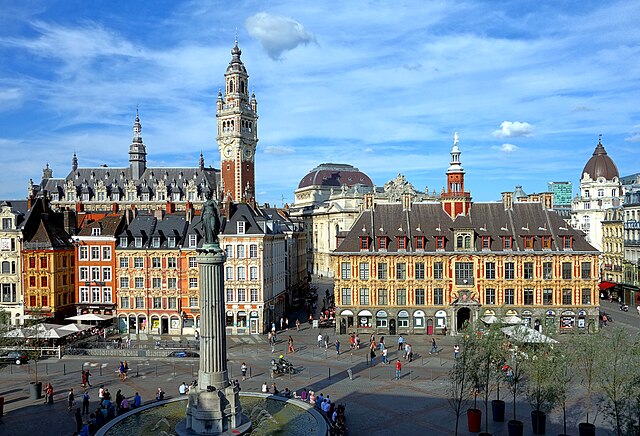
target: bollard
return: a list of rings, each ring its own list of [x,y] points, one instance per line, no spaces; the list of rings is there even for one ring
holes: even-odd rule
[[[353,363],[353,354],[351,351],[350,355],[351,353],[351,363]]]
[[[410,370],[409,373],[409,380],[412,381],[412,370]]]
[[[368,370],[369,376],[369,380],[371,380],[371,367],[369,367]]]
[[[433,369],[431,369],[431,381],[435,380],[433,378]]]
[[[353,376],[352,369],[350,368],[348,368],[347,372],[350,380],[353,380]]]
[[[139,365],[137,365],[136,370],[136,377],[139,377]]]
[[[331,369],[329,366],[328,371],[328,379],[331,380]]]
[[[63,375],[66,375],[66,364],[63,364]]]
[[[174,363],[173,368],[173,376],[175,379],[176,375],[176,366]]]
[[[158,376],[157,373],[158,368],[156,364],[155,369],[155,376],[157,377]]]
[[[104,375],[102,373],[102,365],[100,365],[99,370],[99,374],[100,376]]]
[[[191,368],[191,377],[195,376],[193,374],[194,369],[194,365],[192,363]]]
[[[251,380],[252,376],[252,369],[253,368],[249,367],[249,377]]]
[[[325,347],[325,359],[327,359],[327,350]]]
[[[45,366],[46,371],[46,375],[48,375],[48,363],[46,363]]]

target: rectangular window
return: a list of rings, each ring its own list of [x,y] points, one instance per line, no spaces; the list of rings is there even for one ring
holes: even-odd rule
[[[195,248],[197,245],[197,235],[195,234],[190,234],[189,236],[188,243],[190,248]]]
[[[233,280],[234,276],[234,269],[232,266],[229,266],[225,267],[225,274],[226,280]]]
[[[10,218],[2,218],[2,229],[4,230],[11,229],[12,227],[12,219]]]
[[[515,296],[514,289],[505,289],[504,296],[505,297],[504,304],[507,305],[513,305],[514,303],[514,298]]]
[[[237,280],[242,281],[246,280],[246,268],[243,266],[239,266],[237,269]]]
[[[100,267],[91,267],[91,281],[100,281]]]
[[[250,289],[250,301],[253,302],[257,302],[258,300],[259,295],[258,293],[258,289],[252,288],[254,289]]]
[[[583,288],[581,291],[581,304],[586,305],[590,305],[591,303],[591,289],[587,288]]]
[[[241,235],[244,234],[245,234],[245,223],[244,221],[241,221],[237,222],[237,234]]]
[[[79,260],[88,260],[88,247],[86,246],[80,246],[79,249]],[[35,261],[33,266],[34,268],[35,266]]]
[[[79,281],[89,281],[89,268],[87,267],[80,267],[79,270]]]
[[[418,280],[424,280],[425,278],[425,264],[422,262],[416,262],[415,265],[415,279]]]
[[[562,276],[563,280],[571,280],[572,278],[572,263],[570,262],[563,262],[562,265]]]
[[[119,239],[119,245],[122,247],[127,247],[128,245],[128,237],[126,236],[121,236]]]
[[[369,248],[370,242],[370,238],[366,236],[361,236],[359,237],[360,245],[360,250],[368,250]]]
[[[543,304],[546,305],[553,305],[553,290],[551,289],[543,289]]]
[[[249,257],[252,258],[257,258],[258,256],[258,246],[255,244],[251,244],[249,247]]]
[[[491,238],[488,236],[483,236],[482,239],[482,249],[485,250],[489,250],[490,248]]]
[[[445,239],[444,236],[436,236],[436,250],[444,250],[445,243]]]
[[[238,302],[245,302],[246,300],[246,289],[242,288],[239,288],[237,291],[238,298]]]
[[[189,288],[197,288],[198,286],[198,278],[196,277],[192,277],[190,278],[189,279]]]
[[[380,250],[386,250],[387,248],[388,242],[388,238],[385,236],[381,236],[379,237],[378,238],[378,245]]]
[[[496,296],[495,289],[486,289],[485,292],[485,304],[490,305],[495,305],[496,303]]]
[[[360,280],[368,280],[369,278],[369,263],[365,262],[361,262],[359,265],[359,274]]]
[[[341,304],[344,305],[351,305],[351,289],[349,288],[342,288],[341,291]]]
[[[425,237],[421,236],[417,236],[416,238],[415,236],[415,246],[416,250],[424,250],[425,246]]]
[[[168,248],[175,248],[176,246],[176,240],[175,236],[170,236],[169,238],[168,236],[167,242]]]
[[[48,268],[48,261],[47,257],[41,257],[40,260],[40,268],[44,269]]]
[[[91,246],[90,252],[91,258],[91,260],[100,260],[100,247],[96,246]]]
[[[103,296],[103,303],[112,303],[112,288],[110,287],[104,287],[102,288]]]
[[[100,297],[101,291],[100,287],[91,287],[91,301],[92,303],[96,303],[100,302]]]
[[[406,278],[406,263],[397,263],[396,266],[396,279],[399,280],[405,280]]]
[[[144,266],[144,261],[143,257],[134,257],[134,268],[138,269],[142,269]]]
[[[406,250],[407,246],[407,238],[403,236],[397,238],[398,250]]]
[[[234,258],[233,257],[233,253],[234,253],[232,245],[226,245],[225,248],[226,255],[228,259]]]
[[[102,281],[105,282],[110,282],[112,279],[112,272],[111,267],[103,267],[102,270]]]
[[[573,245],[573,238],[570,236],[564,236],[563,239],[563,248],[566,250],[572,249]]]
[[[175,277],[170,277],[168,278],[167,279],[167,285],[168,289],[177,289],[177,278]]]
[[[523,237],[524,241],[524,246],[525,250],[533,250],[534,246],[534,237],[532,236],[525,236]]]
[[[177,298],[175,297],[168,297],[167,300],[168,305],[168,309],[176,310],[177,308]]]
[[[369,289],[367,288],[362,288],[360,289],[359,298],[359,304],[362,305],[369,305]]]
[[[591,278],[591,262],[582,262],[581,265],[581,277],[583,280],[587,280]]]
[[[238,258],[245,258],[245,246],[243,245],[239,245],[236,247],[237,257]]]
[[[388,303],[388,294],[386,289],[378,289],[377,293],[378,305],[382,306],[386,306]]]
[[[551,244],[552,240],[550,236],[542,236],[542,242],[541,240],[542,249],[547,250],[551,249]]]
[[[111,247],[107,246],[103,246],[102,249],[102,260],[111,260]]]
[[[43,287],[43,288],[48,286],[48,277],[46,276],[42,276],[40,282],[41,280],[41,287]]]
[[[563,289],[562,292],[562,304],[565,305],[571,305],[573,304],[572,291],[571,289]]]
[[[227,288],[226,291],[226,301],[229,302],[233,302],[234,300],[234,290],[230,288]]]
[[[444,304],[444,300],[443,296],[444,296],[443,288],[434,288],[433,293],[433,304],[436,305],[442,305]]]
[[[36,277],[34,276],[30,276],[29,279],[29,286],[32,287],[36,287]]]
[[[198,266],[198,264],[195,256],[192,256],[188,258],[189,268],[197,268]]]
[[[455,262],[455,282],[457,285],[461,285],[465,286],[474,284],[474,266],[473,262]]]
[[[167,260],[167,267],[170,268],[177,268],[177,258],[175,257],[168,257]]]
[[[424,305],[425,303],[425,290],[423,289],[416,289],[415,292],[415,304],[418,305]]]
[[[136,289],[140,289],[144,288],[144,278],[142,277],[135,277],[134,280],[134,285]]]
[[[128,309],[130,308],[130,304],[129,297],[121,296],[120,299],[120,307],[124,309]]]
[[[404,289],[398,289],[396,292],[396,304],[404,306],[407,303],[406,298],[406,290]]]
[[[144,297],[135,297],[135,308],[140,309],[145,307],[144,301]]]
[[[387,278],[387,263],[378,263],[377,266],[378,273],[377,275],[379,280],[386,280]]]
[[[30,296],[29,299],[29,304],[32,308],[33,307],[37,306],[37,303],[36,296]]]
[[[534,278],[534,266],[533,262],[524,262],[523,269],[523,275],[524,279],[528,279],[529,280]]]
[[[160,277],[152,277],[152,288],[155,289],[160,289],[162,285],[162,278]]]
[[[258,267],[252,266],[249,269],[250,280],[253,281],[257,281],[258,279]]]
[[[515,277],[515,269],[514,262],[505,262],[505,279],[508,280],[513,280]]]
[[[129,277],[123,276],[121,277],[120,278],[120,288],[123,289],[128,289],[129,287]]]
[[[534,301],[534,290],[532,289],[524,289],[524,297],[523,299],[524,305],[533,305]]]
[[[80,287],[80,302],[87,303],[89,302],[89,288],[87,287]]]
[[[152,301],[154,310],[155,309],[161,309],[162,307],[161,301],[161,297],[153,297]]]
[[[119,265],[120,263],[120,268],[128,268],[129,266],[129,258],[127,257],[121,257],[120,260]]]
[[[198,307],[199,305],[198,297],[190,297],[189,300],[189,306],[192,307]]]
[[[135,237],[134,242],[135,240],[135,247],[137,248],[141,248],[142,246],[143,241],[142,237]]]
[[[441,262],[434,262],[433,267],[433,277],[435,280],[439,280],[443,279],[443,263]]]
[[[485,275],[486,279],[495,279],[496,275],[496,267],[495,262],[485,262]]]
[[[152,268],[158,269],[161,268],[161,261],[160,257],[153,257],[152,260]]]
[[[543,262],[543,279],[547,280],[551,280],[553,277],[553,273],[552,262]]]
[[[346,280],[351,279],[351,263],[349,262],[342,262],[341,265],[341,278]]]

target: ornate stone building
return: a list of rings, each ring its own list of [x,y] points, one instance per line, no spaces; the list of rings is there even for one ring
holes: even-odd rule
[[[603,281],[600,285],[601,290],[614,290],[616,294],[620,291],[623,280],[624,242],[623,215],[623,208],[621,206],[605,210],[604,218],[602,221],[602,232],[603,236],[602,243],[601,270],[601,280]]]
[[[587,242],[602,251],[602,222],[605,217],[605,211],[621,205],[623,197],[618,169],[612,159],[608,155],[599,137],[599,141],[592,156],[584,167],[580,181],[580,193],[572,200],[571,221],[572,227],[585,231]]]
[[[403,197],[401,203],[383,204],[369,203],[334,252],[335,296],[337,307],[337,329],[339,333],[354,331],[384,334],[456,333],[465,323],[497,316],[506,322],[523,323],[539,329],[594,330],[598,327],[597,289],[598,277],[598,251],[586,241],[582,233],[570,227],[553,210],[552,193],[539,194],[539,201],[515,202],[511,192],[504,193],[500,203],[472,203],[470,192],[465,190],[463,170],[456,136],[447,173],[447,187],[437,202],[412,202],[408,196]]]
[[[24,312],[24,301],[22,281],[22,263],[20,257],[22,241],[22,229],[27,211],[27,201],[2,201],[0,205],[0,219],[1,223],[0,232],[0,306],[5,316],[4,322],[17,325],[22,323]]]
[[[624,238],[624,259],[623,268],[624,272],[623,285],[623,298],[626,303],[630,305],[636,306],[640,305],[640,183],[630,183],[627,187],[624,200],[623,216]]]

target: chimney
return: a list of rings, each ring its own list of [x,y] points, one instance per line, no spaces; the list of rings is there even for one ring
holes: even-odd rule
[[[76,235],[76,215],[74,211],[67,209],[63,210],[63,225],[66,232],[70,235]]]
[[[402,199],[403,211],[410,211],[411,209],[412,201],[411,194],[409,193],[403,193],[401,197]]]
[[[166,213],[170,214],[175,212],[175,205],[173,202],[167,201],[166,206]]]
[[[34,198],[33,195],[29,195],[27,199],[27,210],[30,210],[32,207],[34,202]]]
[[[185,218],[187,222],[191,222],[193,218],[194,209],[192,203],[189,201],[187,201],[185,207]]]
[[[76,212],[84,212],[84,206],[82,202],[76,202]]]
[[[119,209],[119,206],[117,202],[113,202],[111,208],[112,213],[117,214]]]
[[[222,211],[223,216],[229,221],[233,213],[232,207],[233,209],[234,205],[230,200],[231,199],[227,198],[227,201],[223,204]]]
[[[159,221],[161,221],[162,220],[164,216],[164,212],[162,208],[159,208],[154,211],[154,217]]]
[[[506,210],[511,210],[512,208],[513,194],[512,192],[502,192],[502,202],[505,209]]]
[[[541,194],[542,196],[542,200],[543,208],[546,209],[553,209],[554,201],[554,194],[551,192],[545,192]]]
[[[372,193],[367,193],[365,196],[365,209],[372,209],[374,205],[374,194]]]

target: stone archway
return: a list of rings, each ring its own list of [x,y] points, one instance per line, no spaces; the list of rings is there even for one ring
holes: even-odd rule
[[[471,312],[470,308],[466,307],[461,307],[463,308],[458,309],[456,319],[456,331],[460,331],[465,325],[465,322],[470,322],[471,318]]]

